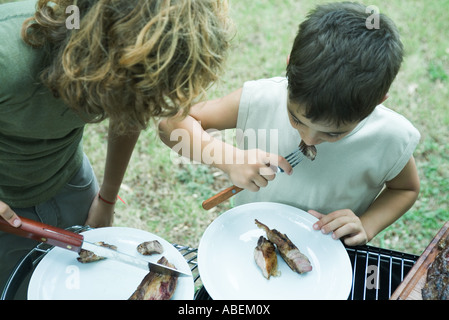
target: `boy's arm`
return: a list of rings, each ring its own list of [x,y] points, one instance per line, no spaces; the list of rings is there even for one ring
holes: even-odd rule
[[[214,138],[207,130],[220,130],[236,128],[242,88],[222,98],[200,103],[192,107],[190,113],[186,118],[176,117],[165,119],[159,123],[160,138],[165,144],[181,155],[195,161],[211,165],[225,172],[235,185],[252,191],[256,191],[267,185],[268,181],[273,180],[275,168],[266,168],[270,162],[276,162],[286,173],[291,173],[292,169],[290,165],[284,158],[277,155],[271,155],[260,150],[241,150],[219,139]]]
[[[324,233],[327,234],[332,232],[335,239],[344,239],[345,244],[352,246],[365,244],[371,240],[381,231],[398,219],[412,207],[418,196],[420,188],[419,178],[414,158],[412,157],[402,171],[392,180],[386,183],[386,187],[380,194],[365,213],[359,219],[350,209],[340,210],[324,215],[313,210],[308,211],[313,215],[320,219],[314,226],[314,230],[320,230]]]
[[[242,88],[237,90],[226,96],[221,98],[200,103],[192,107],[189,113],[191,117],[200,122],[203,129],[206,130],[212,129],[219,130],[231,129],[236,128],[237,124],[240,101],[242,93]]]
[[[214,154],[202,152],[208,147],[211,150],[223,150],[223,153],[229,149],[233,151],[234,147],[215,138],[205,130],[221,130],[235,128],[237,123],[238,111],[241,93],[241,88],[227,96],[219,99],[203,102],[192,107],[188,116],[184,118],[177,116],[162,120],[159,124],[159,136],[164,143],[171,148],[177,147],[175,151],[181,155],[195,161],[203,163],[211,163],[218,168],[223,169],[218,164],[222,161],[213,161],[206,157]]]
[[[392,180],[386,183],[386,187],[369,208],[365,214],[361,216],[361,220],[368,237],[368,241],[375,237],[378,233],[397,220],[411,208],[415,202],[419,194],[420,188],[420,182],[414,158],[412,156],[408,163],[400,173]]]

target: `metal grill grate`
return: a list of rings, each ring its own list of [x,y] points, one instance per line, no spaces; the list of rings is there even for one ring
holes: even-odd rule
[[[353,269],[353,286],[350,294],[349,299],[354,300],[388,300],[413,266],[419,257],[415,255],[384,249],[368,246],[362,246],[353,248],[347,247],[346,249],[350,258]]]
[[[353,285],[348,300],[388,300],[418,259],[420,256],[369,246],[360,246],[358,247],[346,247],[352,265],[353,277]],[[195,295],[195,299],[200,300],[209,300],[211,299],[205,288],[201,287]]]
[[[195,293],[201,286],[202,288],[202,283],[200,277],[198,269],[197,258],[198,249],[180,245],[176,244],[173,244],[176,249],[181,253],[186,260],[192,272],[192,275],[194,279],[195,289]]]

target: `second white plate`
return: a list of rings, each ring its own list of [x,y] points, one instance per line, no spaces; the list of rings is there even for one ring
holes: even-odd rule
[[[260,202],[243,205],[232,209],[224,213],[214,221],[206,230],[201,239],[198,251],[198,266],[202,281],[207,291],[212,298],[217,300],[232,299],[282,300],[293,299],[348,299],[352,283],[352,269],[348,254],[341,241],[332,239],[330,235],[325,235],[311,227],[318,220],[306,212],[297,208],[277,203]],[[290,239],[303,253],[307,255],[313,267],[311,272],[304,274],[299,274],[292,271],[278,254],[278,268],[282,274],[278,277],[272,277],[268,280],[264,278],[254,260],[253,253],[259,237],[266,233],[255,225],[255,218],[270,227],[288,235]]]

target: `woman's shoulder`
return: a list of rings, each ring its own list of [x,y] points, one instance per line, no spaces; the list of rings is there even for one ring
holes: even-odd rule
[[[2,85],[0,88],[0,97],[6,93],[11,94],[15,89],[20,87],[22,91],[31,86],[35,85],[38,81],[39,74],[42,68],[43,54],[43,49],[33,49],[24,42],[21,36],[21,31],[23,22],[34,14],[35,8],[35,0],[30,1],[23,1],[5,4],[1,5],[0,16],[0,68],[2,71],[0,74],[0,82]]]

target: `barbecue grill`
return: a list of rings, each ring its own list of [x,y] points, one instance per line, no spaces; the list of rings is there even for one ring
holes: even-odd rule
[[[348,299],[353,300],[385,300],[389,299],[395,290],[404,279],[420,256],[365,245],[356,247],[346,247],[352,265],[353,279],[353,285]],[[21,260],[12,273],[6,286],[1,296],[1,300],[7,300],[14,299],[18,290],[21,286],[31,275],[36,266],[52,247],[44,244],[40,244],[33,249]],[[200,275],[198,271],[197,258],[198,249],[177,244],[173,244],[178,251],[183,255],[191,268],[194,279],[196,292],[195,297],[196,300],[211,300],[211,298],[202,284]],[[73,227],[70,231],[80,232],[85,231],[87,227]]]
[[[420,256],[365,245],[356,247],[346,247],[352,265],[353,277],[353,284],[348,300],[388,300],[418,259]],[[188,261],[192,268],[192,270],[196,269],[196,249],[179,247],[182,250],[186,250],[185,254],[190,257]],[[195,295],[195,300],[209,300],[211,299],[204,286],[201,286]],[[195,277],[195,284],[200,276]]]

